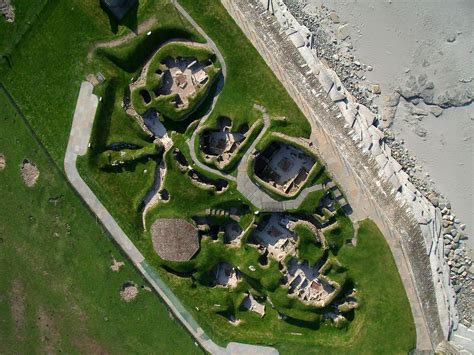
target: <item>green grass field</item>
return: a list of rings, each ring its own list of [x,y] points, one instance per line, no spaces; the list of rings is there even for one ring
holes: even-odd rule
[[[271,116],[285,116],[289,120],[285,123],[281,123],[277,129],[289,135],[309,137],[310,131],[310,125],[296,105],[289,97],[286,91],[272,72],[226,11],[219,1],[211,0],[196,1],[192,0],[179,1],[214,41],[222,53],[227,66],[227,76],[225,86],[213,113],[209,119],[210,123],[216,120],[221,116],[227,116],[233,119],[236,127],[243,123],[251,124],[259,116],[255,114],[253,107],[255,102],[266,107]]]
[[[0,153],[7,155],[7,168],[0,173],[3,207],[0,214],[0,245],[0,353],[47,352],[52,349],[69,353],[89,353],[104,350],[113,353],[199,353],[189,335],[169,315],[156,294],[141,290],[136,300],[128,304],[120,300],[119,293],[122,283],[129,281],[145,285],[138,272],[124,258],[64,179],[61,168],[80,82],[87,73],[101,71],[108,79],[94,90],[103,99],[95,121],[90,154],[79,161],[78,166],[82,176],[212,339],[222,345],[234,341],[274,345],[283,353],[405,353],[415,346],[415,332],[407,299],[389,249],[377,228],[369,221],[360,223],[358,247],[345,246],[343,241],[354,233],[350,220],[343,215],[337,216],[339,227],[327,232],[332,264],[327,273],[329,277],[357,288],[360,305],[347,325],[341,329],[321,320],[320,313],[287,296],[279,281],[277,262],[270,261],[269,269],[260,268],[244,280],[234,292],[209,287],[209,273],[217,261],[228,260],[245,270],[257,263],[258,253],[249,245],[236,250],[224,246],[222,239],[202,238],[200,253],[187,264],[165,264],[151,249],[150,235],[143,231],[138,207],[151,182],[156,161],[139,161],[130,168],[112,172],[98,169],[100,155],[111,143],[124,141],[141,147],[149,146],[150,140],[121,108],[121,102],[131,78],[137,76],[142,65],[164,40],[174,37],[203,41],[167,0],[142,0],[136,14],[129,15],[121,25],[111,21],[94,0],[46,1],[18,0],[19,21],[10,28],[0,22],[0,39],[0,47],[9,57],[0,63],[0,77],[52,157],[47,157],[20,119],[0,96]],[[271,128],[294,136],[309,136],[310,126],[274,75],[217,0],[181,0],[182,4],[215,41],[225,57],[228,73],[224,89],[209,120],[209,126],[220,116],[232,117],[235,125],[254,122],[259,116],[253,108],[254,102],[264,105],[272,116],[286,116],[286,121],[274,121]],[[178,216],[187,219],[209,207],[226,209],[247,204],[232,184],[223,195],[197,188],[175,165],[171,157],[167,156],[170,171],[164,184],[173,200],[152,210],[147,219],[148,225],[155,217]],[[87,53],[94,42],[116,38],[129,32],[129,27],[146,19],[152,12],[157,21],[150,36],[142,35],[119,47],[97,49],[92,63],[87,62]],[[291,316],[289,321],[279,320],[277,311],[268,306],[264,320],[239,308],[243,291],[250,289],[271,297],[278,309]],[[209,102],[205,103],[190,119],[167,126],[176,144],[189,159],[186,142]],[[25,157],[37,164],[41,172],[38,184],[30,190],[20,181],[19,166]],[[307,236],[302,257],[316,263],[320,251]],[[127,263],[118,274],[110,270],[112,256]],[[244,322],[237,330],[227,322],[229,311]],[[320,197],[315,193],[300,212],[308,212]],[[240,221],[245,227],[253,217],[251,206]],[[324,171],[313,180],[325,178]]]
[[[119,292],[123,283],[131,281],[141,286],[148,286],[133,266],[124,256],[91,214],[54,164],[35,140],[21,119],[0,91],[0,152],[6,156],[7,166],[0,174],[1,198],[0,221],[0,339],[0,353],[44,353],[48,352],[83,353],[135,353],[192,353],[201,352],[195,346],[193,340],[178,322],[170,319],[167,309],[156,294],[141,289],[136,299],[129,304],[121,300]],[[20,164],[26,158],[35,163],[40,171],[38,182],[33,188],[26,187],[20,176]],[[112,256],[126,265],[117,273],[110,271]]]

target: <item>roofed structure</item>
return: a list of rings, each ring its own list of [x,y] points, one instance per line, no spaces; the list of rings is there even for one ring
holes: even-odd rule
[[[190,223],[182,219],[157,219],[151,227],[152,242],[155,251],[162,259],[170,261],[187,261],[191,259],[199,249],[199,242],[197,229]]]
[[[101,0],[103,5],[116,19],[120,21],[135,4],[138,0]]]

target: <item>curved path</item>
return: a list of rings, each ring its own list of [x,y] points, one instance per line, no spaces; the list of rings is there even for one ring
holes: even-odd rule
[[[98,98],[92,92],[94,87],[89,82],[82,82],[77,102],[64,162],[64,167],[67,178],[92,211],[98,218],[116,242],[161,297],[173,313],[197,341],[208,353],[215,354],[279,354],[275,348],[251,345],[230,342],[225,349],[219,346],[212,341],[199,326],[190,314],[159,276],[147,262],[144,257],[131,241],[112,216],[81,177],[76,167],[77,157],[86,155],[88,147],[94,119],[98,104]],[[227,69],[224,59],[215,44],[182,7],[175,0],[171,0],[177,9],[195,28],[208,42],[210,46],[215,52],[222,65],[222,74],[225,79]],[[224,80],[222,80],[217,92],[220,93]],[[218,93],[214,98],[211,112],[217,99]]]
[[[156,23],[156,18],[153,17],[146,20],[139,25],[136,32],[131,32],[119,38],[110,41],[98,42],[92,45],[87,54],[87,58],[89,62],[92,60],[94,52],[97,48],[110,48],[118,46],[128,41],[142,33],[147,31],[151,29]]]
[[[195,141],[200,128],[208,117],[212,111],[212,106],[210,111],[201,121],[199,125],[195,130],[191,138],[188,142],[190,153],[193,163],[203,170],[219,176],[237,183],[237,190],[245,197],[256,207],[261,210],[270,211],[284,211],[298,208],[307,196],[312,192],[324,189],[323,185],[314,185],[303,189],[296,198],[290,200],[280,201],[273,198],[265,192],[249,177],[247,169],[249,157],[255,152],[255,148],[258,143],[263,137],[269,128],[271,124],[269,116],[266,110],[263,106],[255,104],[254,108],[260,111],[262,114],[264,126],[240,160],[237,170],[237,178],[232,175],[224,173],[216,169],[202,163],[198,158],[195,149]],[[217,96],[213,99],[217,100]]]

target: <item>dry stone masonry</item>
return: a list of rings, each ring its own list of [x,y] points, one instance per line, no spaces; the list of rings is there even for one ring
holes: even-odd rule
[[[455,227],[454,219],[445,205],[443,211],[428,200],[411,180],[415,177],[402,169],[402,165],[392,157],[392,151],[382,130],[377,127],[379,118],[372,107],[368,108],[357,101],[367,101],[367,97],[360,93],[355,97],[344,87],[347,81],[341,81],[337,71],[347,78],[353,76],[341,69],[334,71],[317,58],[318,51],[313,48],[321,31],[313,31],[319,26],[290,0],[288,8],[283,1],[274,1],[270,3],[265,0],[261,0],[262,4],[272,12],[279,25],[302,56],[310,72],[317,76],[319,82],[329,97],[338,107],[345,121],[345,127],[349,129],[349,134],[363,152],[366,158],[378,171],[378,178],[390,185],[391,193],[408,211],[415,218],[422,235],[426,254],[429,258],[436,296],[436,300],[444,336],[448,336],[452,329],[456,329],[459,320],[456,305],[456,293],[465,288],[468,292],[472,283],[468,269],[472,261],[464,255],[464,250],[458,242],[463,236],[459,219]],[[464,322],[471,323],[470,312],[464,308],[470,304],[468,299],[460,304]],[[299,23],[291,12],[295,14],[301,22],[309,21],[313,30]],[[396,92],[392,101],[398,101],[400,96]],[[408,164],[414,168],[414,162],[409,160]],[[467,298],[461,293],[459,299]],[[377,87],[372,92],[377,93]],[[326,53],[324,49],[320,53]],[[342,33],[342,37],[347,37]],[[390,136],[389,141],[393,141]]]
[[[441,210],[435,206],[418,190],[402,167],[392,156],[390,147],[386,144],[385,135],[377,126],[379,117],[372,110],[357,102],[357,98],[348,92],[335,72],[326,66],[324,61],[319,59],[313,48],[315,41],[314,34],[305,26],[301,26],[282,1],[259,0],[245,1],[238,0],[231,3],[224,1],[225,5],[252,39],[267,61],[277,63],[278,67],[272,66],[278,75],[291,82],[287,89],[294,98],[295,89],[301,100],[300,107],[308,102],[312,105],[311,110],[318,116],[309,115],[314,129],[324,129],[333,138],[338,150],[361,181],[360,187],[365,195],[373,197],[377,203],[372,205],[388,224],[391,232],[395,231],[404,255],[409,264],[409,270],[416,289],[416,299],[423,311],[421,318],[428,329],[433,348],[444,339],[448,338],[452,331],[457,328],[459,319],[456,304],[455,281],[450,277],[449,256],[445,256],[443,220]],[[464,275],[466,288],[470,281],[470,273]],[[463,261],[468,267],[471,261],[464,257]],[[271,57],[266,55],[270,47]],[[464,253],[461,246],[458,255]],[[460,247],[454,243],[452,247]]]

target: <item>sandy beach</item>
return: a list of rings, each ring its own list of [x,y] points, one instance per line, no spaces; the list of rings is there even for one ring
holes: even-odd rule
[[[474,203],[473,196],[474,186],[473,169],[474,161],[473,144],[474,104],[466,102],[474,93],[474,31],[472,27],[474,20],[474,2],[467,0],[439,1],[388,1],[307,0],[305,9],[308,14],[315,13],[322,5],[338,14],[336,22],[328,20],[326,25],[334,30],[346,23],[349,36],[342,41],[352,49],[354,59],[372,68],[364,73],[366,81],[380,85],[381,95],[374,100],[381,112],[384,106],[383,96],[407,87],[407,81],[424,77],[433,84],[433,103],[443,102],[446,96],[451,97],[458,107],[443,108],[441,116],[437,117],[429,112],[432,105],[425,105],[423,100],[406,101],[401,98],[391,127],[399,140],[403,140],[410,154],[417,159],[417,163],[422,169],[420,176],[431,182],[436,190],[449,200],[457,217],[467,224],[467,234],[471,235],[474,222]],[[466,242],[474,249],[474,237]]]

